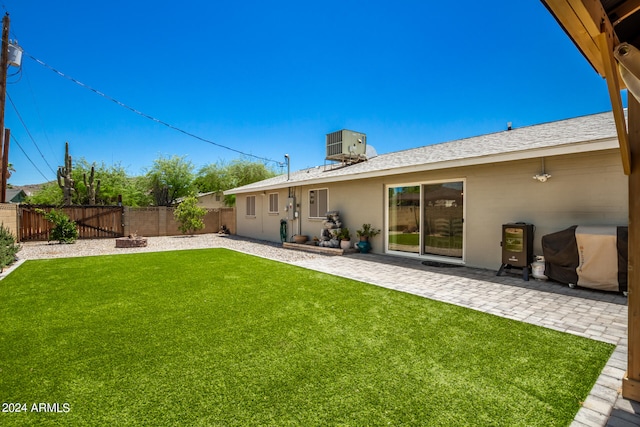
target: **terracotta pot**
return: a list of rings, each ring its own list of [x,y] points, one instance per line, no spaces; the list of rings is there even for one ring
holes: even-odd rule
[[[308,236],[304,235],[295,235],[294,238],[294,242],[299,244],[303,244],[308,240]]]

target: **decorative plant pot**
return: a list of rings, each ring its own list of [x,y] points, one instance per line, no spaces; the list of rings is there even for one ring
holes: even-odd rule
[[[360,240],[356,245],[361,253],[368,253],[371,249],[371,245],[368,240]]]
[[[304,235],[296,235],[292,238],[294,238],[294,242],[298,244],[304,244],[308,240],[308,236]]]
[[[349,240],[342,240],[341,239],[340,244],[341,249],[346,250],[350,248],[351,246],[351,241]]]

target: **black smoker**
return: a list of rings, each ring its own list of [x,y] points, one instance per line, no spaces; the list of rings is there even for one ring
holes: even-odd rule
[[[523,279],[529,281],[529,268],[533,260],[533,243],[534,227],[532,224],[520,223],[502,224],[502,239],[501,243],[502,249],[502,264],[496,275],[498,276],[506,269],[517,268],[522,269]]]

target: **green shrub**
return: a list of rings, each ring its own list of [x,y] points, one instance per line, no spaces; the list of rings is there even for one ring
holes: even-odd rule
[[[15,238],[9,229],[2,224],[0,224],[0,270],[2,270],[6,267],[14,263],[16,259],[16,254],[20,249],[20,245],[16,243]]]
[[[73,243],[78,239],[79,233],[75,222],[70,219],[64,212],[53,210],[46,212],[41,209],[36,210],[43,214],[45,219],[53,224],[54,226],[50,232],[49,241],[57,241],[60,243]]]
[[[203,219],[206,213],[206,210],[198,206],[197,207],[198,199],[194,196],[187,196],[183,200],[174,211],[174,217],[179,224],[178,228],[183,233],[188,233],[192,234],[196,231],[204,228],[205,226]]]

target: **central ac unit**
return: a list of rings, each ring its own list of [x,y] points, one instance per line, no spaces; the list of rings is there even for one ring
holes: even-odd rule
[[[366,134],[347,130],[340,130],[326,135],[326,159],[338,161],[357,160],[364,159],[366,152]]]

